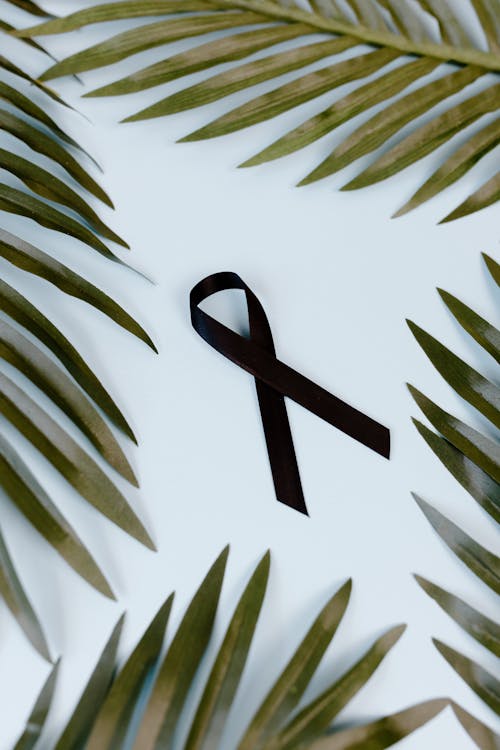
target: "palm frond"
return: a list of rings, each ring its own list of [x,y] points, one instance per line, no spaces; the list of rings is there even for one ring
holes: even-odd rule
[[[170,738],[179,736],[179,726],[184,720],[188,694],[192,694],[193,682],[199,679],[200,664],[212,639],[228,554],[227,547],[215,561],[191,601],[162,658],[163,643],[174,600],[174,593],[167,598],[122,666],[118,666],[116,656],[124,619],[120,618],[107,641],[76,706],[54,746],[56,750],[84,747],[88,750],[122,750],[126,747],[157,750],[171,746]],[[402,634],[403,626],[393,628],[375,642],[367,654],[319,697],[301,709],[300,702],[339,626],[348,607],[352,585],[350,579],[332,597],[321,611],[253,718],[238,745],[238,749],[269,750],[288,747],[294,750],[385,750],[425,725],[447,707],[451,707],[459,721],[480,750],[498,750],[500,738],[488,727],[449,699],[442,698],[425,701],[377,720],[347,728],[332,726],[336,714],[366,683]],[[179,746],[186,750],[207,750],[219,747],[246,665],[265,597],[270,570],[270,555],[268,551],[258,563],[241,595],[210,668],[186,737]],[[33,742],[16,746],[14,750],[32,748],[40,735],[50,706],[55,677],[53,669],[33,711]],[[299,720],[302,728],[302,739],[296,733]]]
[[[277,0],[153,0],[144,4],[135,0],[122,0],[80,10],[64,18],[51,19],[17,32],[23,39],[70,32],[90,25],[137,18],[137,25],[55,63],[41,76],[43,81],[109,66],[145,50],[183,39],[194,40],[188,50],[163,57],[157,62],[85,94],[89,96],[115,96],[139,92],[228,62],[233,66],[155,102],[125,119],[129,122],[160,117],[207,104],[286,74],[298,73],[292,81],[255,96],[182,139],[188,141],[216,137],[255,125],[325,94],[346,83],[360,80],[361,85],[306,121],[300,123],[262,151],[245,161],[242,166],[253,166],[288,155],[333,132],[340,125],[382,104],[381,110],[351,132],[333,151],[298,184],[304,185],[331,175],[373,152],[370,165],[343,189],[358,189],[392,176],[461,134],[456,150],[450,156],[437,157],[438,169],[395,215],[410,211],[451,186],[499,144],[500,120],[487,121],[499,108],[500,34],[500,6],[497,0],[468,0],[465,10],[482,31],[477,41],[469,32],[467,20],[457,14],[449,0],[425,0],[398,2],[391,0],[349,0],[342,3],[320,0],[281,2]],[[500,198],[500,176],[495,174],[443,220],[447,222],[490,205]],[[202,36],[217,31],[225,34],[215,41],[205,41]],[[470,97],[466,88],[480,80],[481,90]],[[435,114],[435,108],[453,96],[453,100],[442,113]],[[304,69],[316,61],[325,65],[312,73]],[[288,41],[288,49],[275,52],[272,47]],[[325,41],[308,40],[313,33],[325,35]],[[348,50],[349,57],[336,62],[335,57]],[[478,121],[479,129],[471,133],[467,128]],[[252,57],[270,48],[270,55]],[[412,125],[411,133],[400,132],[408,125]],[[151,16],[161,19],[146,23]],[[366,54],[366,44],[374,50]]]
[[[214,563],[193,598],[162,659],[160,655],[166,627],[172,606],[173,594],[165,601],[123,667],[113,673],[122,617],[113,631],[72,715],[55,745],[56,750],[84,745],[89,750],[119,750],[133,742],[143,750],[170,746],[169,738],[176,732],[185,707],[186,699],[212,636],[228,552],[227,547]],[[360,661],[329,689],[330,699],[325,705],[324,714],[319,721],[318,698],[296,714],[296,709],[342,619],[349,601],[351,586],[349,581],[335,594],[322,611],[261,706],[238,747],[266,748],[303,747],[298,738],[291,743],[282,741],[305,711],[308,717],[305,725],[312,749],[356,750],[361,747],[358,737],[370,737],[376,750],[383,750],[429,721],[449,704],[448,700],[429,701],[364,727],[332,733],[331,724],[341,704],[346,704],[358,690],[366,684],[380,662],[400,637],[403,627],[390,629]],[[185,750],[206,750],[218,747],[242,677],[265,596],[270,567],[270,557],[268,552],[258,564],[240,598],[209,672],[187,737],[182,745]],[[139,709],[139,727],[137,731],[137,713]],[[295,678],[298,692],[293,691]]]
[[[417,430],[442,463],[485,511],[498,523],[500,519],[500,449],[498,441],[488,437],[442,409],[414,387],[409,386],[411,394],[437,433],[414,419]],[[416,339],[434,366],[455,392],[496,426],[500,426],[500,391],[496,385],[487,379],[429,334],[410,321],[410,327]],[[415,495],[415,499],[428,520],[444,542],[470,570],[496,594],[500,594],[500,558],[476,542],[473,538],[421,498]],[[500,655],[500,626],[457,596],[417,575],[417,581],[425,592],[467,632],[483,646],[496,655]],[[435,645],[447,661],[477,694],[496,712],[500,713],[500,683],[482,667],[464,655],[435,639]],[[448,292],[439,289],[440,296],[458,323],[496,363],[500,361],[500,332],[480,315]],[[494,280],[498,283],[497,264],[485,255],[485,260]]]
[[[61,473],[79,494],[125,531],[153,549],[151,539],[120,490],[90,454],[25,389],[26,378],[50,401],[56,413],[68,418],[97,453],[116,472],[137,487],[138,482],[125,451],[108,422],[109,418],[130,440],[137,441],[125,415],[74,346],[38,308],[35,294],[29,300],[12,286],[0,280],[0,360],[16,371],[15,381],[0,372],[0,413]],[[126,266],[110,245],[129,247],[103,220],[94,206],[97,201],[111,207],[111,200],[93,175],[97,163],[58,123],[58,110],[66,104],[51,89],[23,70],[24,57],[44,51],[40,44],[9,38],[8,51],[0,57],[0,211],[12,213],[21,219],[66,235],[81,249],[87,247]],[[12,442],[0,434],[0,484],[18,510],[80,576],[105,596],[115,598],[110,585],[72,526],[67,522]],[[0,257],[23,272],[39,276],[60,291],[86,301],[154,349],[154,344],[144,329],[111,297],[44,251],[0,227]],[[2,595],[40,651],[48,655],[46,646],[10,557],[6,545],[2,545]],[[44,19],[51,16],[29,0],[9,4]],[[9,18],[0,18],[0,35],[5,41],[13,28]],[[8,2],[1,14],[8,16]]]
[[[162,659],[161,652],[174,598],[172,593],[160,608],[122,668],[116,666],[116,655],[123,619],[119,620],[106,644],[76,707],[55,745],[55,750],[84,747],[88,750],[122,750],[126,747],[157,750],[172,746],[171,740],[178,732],[194,680],[199,678],[200,666],[212,637],[228,553],[227,547],[214,563],[191,601]],[[377,720],[347,729],[331,726],[336,714],[369,680],[379,664],[401,636],[402,627],[393,628],[380,638],[364,657],[320,696],[300,710],[299,704],[341,622],[349,603],[351,584],[349,580],[333,596],[320,613],[251,721],[237,749],[269,750],[282,748],[326,750],[385,750],[426,724],[449,705],[480,750],[498,750],[498,738],[491,729],[449,700],[441,698],[423,702]],[[185,750],[206,750],[218,748],[243,675],[266,592],[270,568],[270,554],[266,553],[253,572],[239,600],[208,674],[186,738],[181,745]],[[49,700],[42,701],[44,721]]]

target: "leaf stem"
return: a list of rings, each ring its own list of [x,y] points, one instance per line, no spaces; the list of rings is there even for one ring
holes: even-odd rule
[[[333,18],[329,18],[297,8],[285,7],[269,0],[208,0],[219,8],[226,7],[234,9],[250,10],[282,21],[304,23],[320,31],[349,35],[369,44],[392,48],[407,54],[438,59],[443,61],[466,65],[478,66],[493,72],[500,72],[500,55],[473,48],[464,48],[442,43],[415,41],[403,35],[377,29],[372,29],[360,24],[352,24]]]

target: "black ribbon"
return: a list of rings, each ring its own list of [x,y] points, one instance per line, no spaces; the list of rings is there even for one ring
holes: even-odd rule
[[[293,441],[284,399],[285,395],[327,422],[386,458],[390,456],[390,433],[388,429],[324,389],[277,359],[271,331],[264,309],[253,292],[235,272],[220,272],[204,278],[190,292],[190,306],[192,325],[199,335],[211,346],[230,360],[254,376],[277,500],[307,515]],[[249,319],[250,338],[243,337],[222,324],[199,308],[200,303],[213,294],[230,289],[239,289],[245,292]]]

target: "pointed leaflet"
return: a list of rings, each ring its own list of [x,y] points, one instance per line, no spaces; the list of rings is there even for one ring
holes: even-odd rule
[[[500,481],[500,448],[497,443],[445,411],[412,386],[407,386],[414,399],[431,423],[449,442],[471,461],[466,461],[430,431],[414,419],[418,430],[452,473],[475,498],[475,492],[482,496],[476,498],[482,505],[487,505],[486,499],[489,494],[489,502],[498,505],[500,501],[500,490],[497,486]],[[496,482],[492,483],[482,473],[488,473]],[[479,466],[483,472],[477,470]]]
[[[439,606],[467,632],[480,643],[497,656],[500,656],[500,628],[495,622],[488,618],[454,595],[420,576],[415,575],[415,579],[424,591],[437,602]]]
[[[432,719],[449,705],[449,701],[445,699],[434,699],[410,707],[401,711],[365,725],[332,732],[327,734],[310,745],[310,750],[383,750],[396,744]]]
[[[22,191],[0,183],[0,210],[23,216],[32,220],[41,226],[48,228],[54,231],[63,233],[78,239],[104,256],[118,263],[122,262],[97,236],[78,221],[36,198],[29,195]]]
[[[150,549],[154,549],[153,543],[144,527],[121,493],[93,459],[39,406],[6,376],[0,373],[0,411],[50,462],[83,497],[106,517]]]
[[[329,108],[314,116],[283,136],[259,153],[241,165],[245,167],[252,166],[285,156],[306,146],[330,132],[335,128],[373,106],[397,94],[413,82],[433,71],[439,64],[435,61],[422,59],[401,66],[382,75],[332,104]]]
[[[317,168],[301,181],[301,186],[324,178],[344,168],[359,158],[381,146],[393,135],[409,123],[449,97],[459,92],[484,74],[483,70],[469,66],[468,67],[446,75],[436,81],[432,81],[419,89],[417,96],[412,92],[394,102],[364,123],[345,139]]]
[[[450,665],[462,678],[477,695],[498,715],[500,715],[500,682],[490,673],[478,664],[440,641],[433,638],[434,645]]]
[[[66,102],[54,91],[49,87],[36,79],[32,79],[29,75],[11,61],[0,54],[0,68],[5,70],[19,78],[28,82],[35,88],[42,92],[51,99],[61,105],[69,109],[74,109]]]
[[[465,47],[472,46],[472,41],[465,26],[455,14],[448,0],[418,0],[419,4],[432,15],[438,22],[441,34],[443,40],[452,45]]]
[[[147,333],[125,310],[106,294],[63,264],[27,242],[5,231],[0,228],[0,255],[14,265],[28,272],[39,276],[54,285],[62,291],[84,301],[93,306],[119,325],[143,341],[156,352],[156,347]],[[75,378],[109,416],[121,426],[128,435],[131,431],[130,427],[125,427],[125,419],[114,404],[75,350],[71,353],[71,345],[31,303],[0,280],[0,304],[12,307],[14,303],[9,298],[15,299],[16,312],[7,313],[30,330],[51,349],[72,373]],[[58,338],[58,353],[48,341],[55,342]],[[73,371],[63,357],[63,350],[66,355],[66,359],[73,362]],[[89,384],[84,386],[79,378],[88,380]],[[97,381],[90,387],[91,378]],[[22,321],[18,319],[17,315],[22,315]],[[33,329],[36,325],[37,333]]]
[[[57,34],[77,30],[89,25],[111,21],[123,20],[183,12],[194,12],[214,9],[214,3],[207,0],[121,0],[116,2],[106,3],[74,12],[62,18],[57,18],[29,27],[17,30],[17,36],[24,38],[34,36]]]
[[[19,510],[46,540],[81,577],[107,597],[114,598],[113,593],[106,579],[72,527],[52,502],[27,465],[4,437],[0,433],[0,484]]]
[[[1,532],[0,530],[0,596],[6,604],[31,643],[44,659],[51,661],[49,649],[40,623],[26,594],[15,569]]]
[[[498,286],[500,286],[500,265],[492,258],[485,253],[482,253],[483,258],[486,265],[493,279]]]
[[[373,0],[347,0],[348,4],[352,8],[356,15],[365,26],[381,30],[387,30],[388,28],[381,10]]]
[[[43,730],[48,713],[49,713],[56,684],[59,667],[59,660],[52,669],[38,697],[29,717],[24,731],[12,750],[33,750]]]
[[[463,398],[476,408],[496,426],[500,428],[500,389],[481,375],[432,336],[411,321],[406,321],[416,339],[434,366],[450,386]]]
[[[22,112],[28,115],[51,130],[53,134],[57,136],[75,148],[88,155],[71,137],[67,135],[47,113],[30,99],[22,94],[19,90],[9,85],[4,81],[0,81],[0,99],[6,101]]]
[[[27,12],[37,16],[43,17],[47,17],[50,15],[32,0],[6,0],[11,4]]]
[[[497,53],[500,52],[500,17],[496,5],[496,0],[470,0],[475,10],[486,37],[488,44],[490,50]]]
[[[310,11],[289,0],[276,1],[272,0],[215,0],[209,6],[211,11],[224,9],[228,15],[231,10],[235,16],[247,11],[259,16],[260,22],[304,23],[315,27],[317,31],[343,35],[353,31],[360,43],[367,43],[373,46],[391,48],[407,54],[432,57],[465,65],[477,65],[493,71],[500,69],[500,62],[496,55],[473,47],[461,48],[443,43],[436,43],[427,32],[426,27],[410,0],[378,0],[379,4],[388,5],[394,10],[404,5],[405,17],[412,16],[408,36],[388,29],[371,28],[353,23],[332,0],[320,4],[320,13]],[[26,33],[30,36],[30,29],[19,34]],[[183,3],[188,9],[191,4]],[[324,13],[325,4],[329,6]],[[179,19],[175,18],[172,23]]]
[[[12,152],[0,148],[0,168],[10,172],[24,182],[27,187],[40,196],[56,202],[75,211],[99,233],[104,237],[128,249],[128,244],[116,234],[103,222],[92,208],[71,188],[64,182],[48,171]]]
[[[224,135],[274,117],[346,83],[363,77],[378,70],[396,58],[398,54],[390,50],[382,49],[343,61],[307,74],[302,77],[247,102],[184,138],[180,141],[192,141]]]
[[[404,36],[418,43],[428,41],[429,37],[421,16],[417,11],[413,3],[408,0],[378,0],[381,5],[389,11],[394,23]]]
[[[500,93],[500,84],[489,88],[470,98],[455,105],[429,122],[422,125],[393,147],[379,157],[367,168],[341,189],[346,190],[357,189],[368,186],[392,176],[438,148],[453,136],[484,115],[497,109]]]
[[[356,41],[347,37],[304,45],[292,50],[286,50],[233,68],[173,94],[124,120],[129,122],[176,113],[204,105],[241,90],[284,74],[292,72],[329,56],[338,54],[354,46]],[[285,107],[292,93],[289,86],[280,88],[261,97],[251,100],[255,106],[255,116],[260,112],[261,106],[273,99],[277,113],[284,110],[278,110],[278,99],[282,99]],[[194,133],[183,140],[195,139]],[[201,131],[197,131],[196,138],[199,132],[206,132],[204,127]],[[341,72],[346,72],[345,65]],[[240,107],[235,112],[241,112]],[[218,129],[216,134],[221,134]],[[248,108],[248,103],[244,107]]]
[[[496,734],[487,726],[466,711],[460,706],[452,701],[452,708],[459,722],[480,750],[500,750],[500,735]]]
[[[218,746],[227,716],[232,706],[247,659],[266,590],[269,572],[270,556],[269,551],[258,565],[238,604],[204,689],[184,750],[209,750]]]
[[[470,196],[452,212],[443,219],[442,223],[448,222],[463,217],[487,207],[499,200],[500,196],[500,172],[498,172],[481,187]]]
[[[209,14],[162,21],[125,31],[107,40],[75,54],[53,65],[40,77],[42,81],[50,80],[62,76],[96,69],[122,60],[141,51],[182,39],[246,25],[268,23],[268,18],[251,12],[241,13],[214,12]]]
[[[238,750],[257,750],[263,747],[266,740],[278,730],[297,705],[309,684],[345,613],[351,593],[352,583],[350,579],[328,602],[318,616],[282,673],[267,695],[251,722],[238,746]]]
[[[233,62],[273,45],[308,34],[314,33],[314,29],[303,24],[295,24],[286,26],[268,27],[247,32],[239,32],[195,47],[167,58],[109,84],[84,94],[83,97],[112,96],[126,94],[141,91],[226,62]]]
[[[429,522],[444,542],[451,550],[468,568],[494,591],[500,595],[500,558],[481,546],[448,519],[414,493],[412,493],[414,498]]]
[[[26,337],[5,321],[0,319],[0,357],[11,364],[26,376],[52,400],[88,438],[105,460],[130,482],[138,486],[136,477],[120,445],[105,421],[92,404],[66,373]]]
[[[58,164],[83,187],[96,197],[109,206],[113,207],[111,200],[104,191],[97,183],[83,168],[69,152],[67,148],[63,148],[54,138],[44,133],[23,120],[0,108],[0,130],[4,130],[22,141],[33,150],[51,159]]]
[[[500,523],[500,489],[498,483],[469,459],[459,450],[417,420],[413,419],[414,424],[420,434],[443,464],[450,472],[491,517]],[[467,427],[459,437],[464,438],[468,446],[472,444],[468,442],[471,435],[476,432]],[[482,449],[487,446],[488,439],[480,440]],[[477,439],[475,442],[474,451],[477,446]]]
[[[276,737],[271,739],[265,746],[266,750],[305,750],[325,732],[335,717],[368,681],[387,654],[402,636],[406,626],[400,625],[388,631],[380,638],[374,644],[358,662],[336,682],[318,697],[299,712]]]
[[[158,750],[170,747],[187,695],[211,636],[221,590],[229,548],[226,547],[210,569],[190,604],[174,637],[159,671],[134,744],[134,750]]]
[[[135,443],[135,437],[125,418],[100,382],[71,344],[53,324],[25,298],[4,282],[0,280],[0,309],[14,320],[31,332],[36,338],[47,346],[72,375],[82,388],[100,407]],[[1,241],[2,233],[0,229],[0,255],[2,246]]]
[[[138,644],[114,681],[102,705],[99,709],[88,740],[85,746],[86,750],[118,750],[122,747],[120,741],[124,736],[128,727],[134,705],[149,671],[153,667],[159,656],[173,601],[173,593],[161,607],[142,637]]]
[[[444,290],[438,289],[439,294],[453,315],[463,328],[489,353],[500,363],[500,331],[470,308],[455,297]]]
[[[500,120],[495,120],[477,133],[473,135],[446,160],[431,176],[403,207],[395,213],[394,217],[400,216],[414,209],[430,199],[458,180],[464,175],[482,158],[498,145],[500,141]]]
[[[88,682],[73,713],[62,734],[56,744],[53,750],[75,750],[83,745],[91,730],[96,714],[96,708],[102,704],[112,684],[116,661],[116,656],[125,616],[122,614],[103,650]]]

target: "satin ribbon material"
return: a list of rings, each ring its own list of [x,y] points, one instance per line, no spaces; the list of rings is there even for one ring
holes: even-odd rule
[[[219,272],[204,278],[190,292],[190,308],[192,325],[199,335],[211,346],[230,360],[254,376],[267,447],[277,499],[300,512],[307,513],[284,397],[288,397],[338,429],[388,459],[390,455],[390,433],[388,429],[324,389],[277,359],[271,331],[264,309],[255,294],[235,272]],[[214,293],[231,289],[244,290],[248,310],[250,338],[246,338],[235,332],[206,313],[198,305]]]

